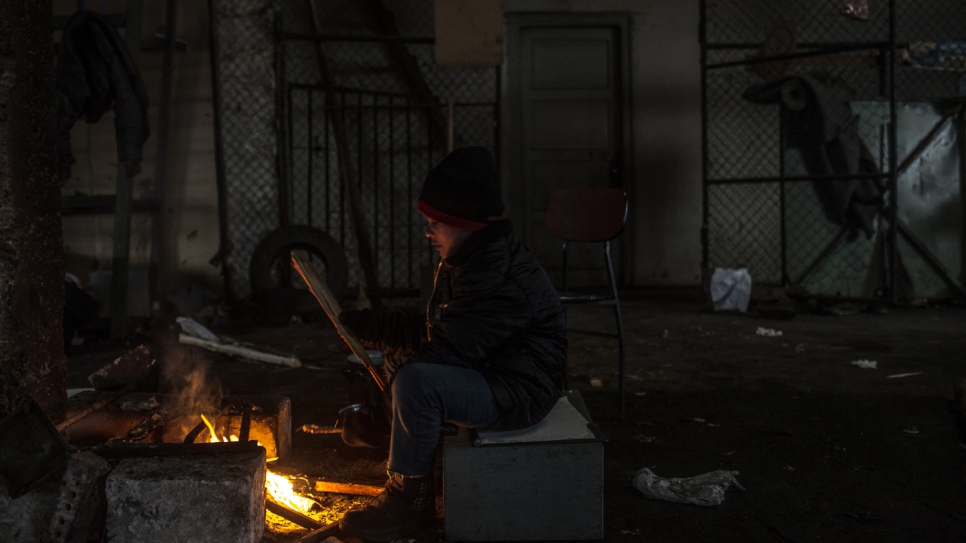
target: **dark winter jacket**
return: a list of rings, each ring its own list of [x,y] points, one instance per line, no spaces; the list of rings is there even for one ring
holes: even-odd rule
[[[434,289],[425,315],[368,311],[343,313],[342,320],[359,335],[364,345],[397,356],[411,356],[411,362],[445,364],[476,369],[486,377],[501,413],[501,429],[520,429],[539,422],[551,409],[559,398],[567,345],[565,320],[555,289],[541,266],[513,234],[509,221],[501,220],[473,233],[453,256],[440,262],[434,282]]]
[[[55,75],[57,106],[58,132],[59,178],[69,179],[73,157],[71,151],[70,132],[77,119],[82,116],[88,123],[96,122],[114,105],[118,161],[125,165],[127,175],[131,176],[139,172],[143,145],[149,134],[147,114],[148,98],[144,84],[123,40],[110,23],[97,14],[89,11],[79,11],[66,23],[59,48]]]

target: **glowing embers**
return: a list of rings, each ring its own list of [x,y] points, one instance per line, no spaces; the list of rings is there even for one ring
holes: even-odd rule
[[[278,504],[282,505],[303,514],[309,513],[317,503],[313,500],[299,495],[295,492],[292,480],[284,476],[268,471],[266,472],[266,488],[271,500]]]

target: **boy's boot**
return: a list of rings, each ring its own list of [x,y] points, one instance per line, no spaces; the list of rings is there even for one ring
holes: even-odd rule
[[[435,488],[432,476],[414,477],[404,477],[399,474],[390,472],[384,491],[362,509],[348,512],[340,523],[341,530],[348,534],[371,542],[386,543],[400,538],[412,536],[418,531],[431,525],[435,519]]]

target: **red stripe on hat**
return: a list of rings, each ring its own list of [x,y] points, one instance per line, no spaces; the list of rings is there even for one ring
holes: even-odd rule
[[[453,216],[438,210],[428,205],[424,201],[420,200],[417,204],[417,210],[432,220],[460,230],[474,232],[484,228],[487,224]]]

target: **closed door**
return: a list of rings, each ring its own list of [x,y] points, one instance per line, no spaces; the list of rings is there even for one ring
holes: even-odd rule
[[[545,233],[544,224],[547,203],[554,189],[571,187],[622,186],[624,173],[622,166],[625,146],[620,53],[620,28],[611,26],[523,26],[518,31],[519,55],[509,57],[516,60],[514,72],[519,79],[513,87],[520,94],[509,97],[516,107],[517,134],[511,134],[511,139],[520,138],[512,179],[518,181],[510,197],[518,200],[510,205],[519,215],[517,222],[528,245],[554,278],[558,279],[561,266],[561,243]],[[578,244],[572,248],[570,264],[572,286],[594,286],[607,284],[601,247]],[[619,244],[614,243],[612,249],[616,266],[620,261]]]

